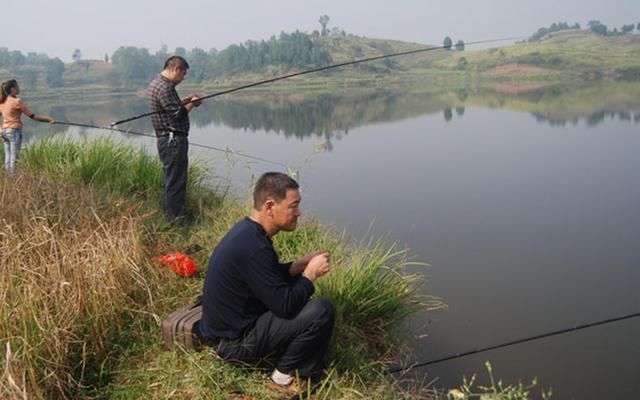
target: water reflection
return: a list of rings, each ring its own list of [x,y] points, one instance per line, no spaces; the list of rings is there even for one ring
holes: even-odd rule
[[[240,93],[210,100],[192,114],[194,141],[236,148],[268,159],[302,165],[314,137],[323,140],[322,149],[329,151],[305,166],[301,180],[305,190],[305,210],[324,221],[335,222],[356,237],[369,230],[375,216],[378,233],[407,244],[418,260],[430,263],[428,293],[444,297],[451,310],[431,315],[405,331],[420,338],[411,343],[418,361],[637,311],[638,295],[639,192],[636,150],[640,141],[635,124],[640,120],[640,84],[611,82],[586,86],[496,85],[447,90],[426,89],[370,91],[356,89],[333,93],[278,94],[267,92]],[[482,371],[482,361],[492,359],[498,375],[510,380],[540,376],[544,387],[552,386],[561,398],[632,398],[638,391],[638,321],[604,330],[594,330],[422,369],[444,387],[459,384],[460,376]],[[146,111],[144,98],[122,98],[62,105],[55,112],[71,121],[105,123]],[[242,165],[229,172],[229,181],[246,189],[254,171]],[[147,119],[125,125],[140,132],[153,132]],[[210,156],[217,177],[226,173],[223,161]],[[36,110],[47,113],[50,103],[42,102]],[[44,124],[37,124],[37,129],[50,129]]]
[[[553,86],[529,85],[520,90],[509,87],[482,86],[451,91],[445,90],[421,92],[385,90],[372,92],[355,91],[346,93],[297,96],[269,93],[260,95],[230,96],[225,99],[211,101],[202,112],[194,113],[193,120],[199,126],[222,124],[235,129],[272,132],[289,137],[303,138],[310,136],[324,137],[328,140],[338,134],[347,134],[349,129],[382,122],[390,122],[440,112],[447,123],[458,117],[463,117],[468,105],[496,108],[505,108],[531,112],[537,121],[546,122],[553,126],[563,126],[568,123],[575,124],[583,119],[590,127],[598,124],[608,117],[638,123],[640,119],[640,84],[610,84],[583,86],[557,85]]]
[[[326,151],[334,148],[335,142],[355,128],[367,125],[402,120],[435,113],[442,113],[444,120],[453,123],[464,116],[466,108],[470,106],[507,109],[532,113],[536,121],[555,126],[576,125],[583,119],[588,126],[596,126],[608,118],[633,123],[640,123],[640,82],[608,82],[588,85],[502,84],[490,84],[454,89],[357,89],[340,89],[337,93],[317,92],[304,93],[246,92],[210,99],[190,115],[192,124],[197,127],[220,125],[251,132],[264,131],[292,138],[318,137],[326,141]],[[34,99],[31,103],[42,113],[51,115],[58,120],[108,126],[112,121],[148,112],[145,98],[137,96],[112,96],[97,98],[85,96],[75,101],[65,103]],[[148,117],[125,124],[122,128],[152,135],[153,131]],[[36,132],[49,130],[36,127]],[[81,134],[86,135],[87,130],[81,130]]]

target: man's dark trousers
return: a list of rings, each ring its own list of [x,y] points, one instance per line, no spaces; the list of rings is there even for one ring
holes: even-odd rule
[[[270,355],[279,356],[275,367],[282,373],[291,374],[299,374],[304,377],[312,377],[322,374],[325,368],[324,359],[328,349],[335,318],[333,307],[330,302],[322,299],[313,299],[308,302],[300,312],[292,319],[279,318],[270,311],[261,315],[253,328],[244,333],[243,337],[233,340],[225,339],[215,347],[217,354],[225,360],[251,363]]]
[[[168,221],[180,221],[184,219],[185,215],[186,192],[188,173],[188,138],[185,136],[175,136],[171,139],[168,135],[157,138],[157,144],[159,156],[163,166],[164,179],[163,188],[163,211]]]

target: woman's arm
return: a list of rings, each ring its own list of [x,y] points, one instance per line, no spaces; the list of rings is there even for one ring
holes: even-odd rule
[[[33,120],[41,122],[47,122],[51,124],[55,124],[56,121],[52,118],[48,116],[44,115],[36,115],[22,100],[18,100],[21,108],[22,113],[26,114],[27,116]]]
[[[28,116],[33,120],[41,122],[46,122],[50,124],[55,124],[56,122],[54,119],[48,116],[32,114]]]

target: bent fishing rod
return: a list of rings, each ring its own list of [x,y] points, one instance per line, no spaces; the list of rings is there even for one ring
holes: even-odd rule
[[[238,152],[228,148],[222,148],[214,146],[206,145],[194,142],[188,143],[192,146],[222,152],[226,154],[231,154],[242,157],[276,165],[289,169],[289,166],[283,163],[240,152]],[[55,124],[62,125],[96,129],[112,131],[153,138],[157,138],[156,134],[151,134],[116,128],[112,126],[101,126],[92,124],[63,121],[56,121]]]
[[[197,101],[203,101],[207,99],[262,85],[273,83],[279,81],[288,79],[299,76],[338,68],[346,66],[379,60],[389,58],[451,48],[443,45],[417,49],[382,55],[329,65],[330,66],[319,67],[299,72],[292,73],[248,84],[200,97]],[[465,46],[491,43],[516,40],[524,39],[522,37],[508,37],[506,38],[483,40],[465,43]],[[145,117],[160,113],[161,111],[154,111],[145,113],[125,119],[113,122],[110,126],[115,126],[136,120]],[[195,102],[191,99],[184,102],[183,105]]]
[[[417,363],[403,368],[395,368],[385,371],[390,374],[401,372],[405,373],[415,369],[442,362],[488,351],[545,338],[572,332],[597,326],[630,319],[640,317],[640,312],[637,312],[621,316],[576,326],[533,336],[477,349],[449,355],[436,359],[424,362]]]

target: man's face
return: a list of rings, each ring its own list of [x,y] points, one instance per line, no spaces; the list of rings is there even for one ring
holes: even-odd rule
[[[286,196],[284,199],[279,202],[274,202],[271,208],[272,216],[274,225],[280,230],[287,231],[292,231],[296,229],[298,218],[301,214],[299,207],[301,199],[300,192],[296,189],[287,189]]]
[[[176,85],[183,81],[187,73],[187,69],[177,68],[176,68],[172,70],[173,75],[171,79]]]

